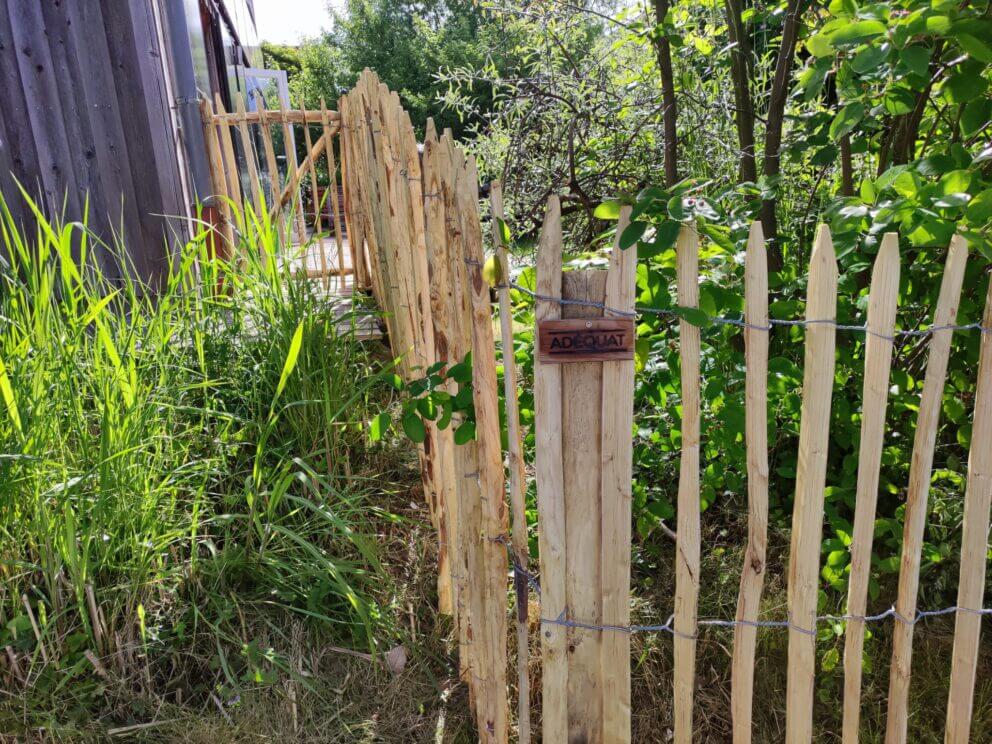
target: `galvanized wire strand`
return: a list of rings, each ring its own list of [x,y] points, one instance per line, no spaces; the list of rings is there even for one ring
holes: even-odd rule
[[[804,627],[794,622],[791,617],[785,620],[756,620],[705,618],[697,620],[696,626],[728,628],[743,626],[759,628],[788,628],[806,635],[815,635],[817,624],[832,622],[860,622],[864,623],[881,622],[892,618],[906,625],[915,625],[925,619],[961,612],[981,616],[992,616],[992,608],[976,609],[954,606],[931,610],[917,610],[912,618],[902,615],[894,605],[879,613],[870,615],[856,615],[850,614],[838,615],[828,614],[815,616],[812,623],[813,627]],[[684,633],[675,629],[673,614],[662,624],[642,624],[622,625],[590,623],[569,618],[564,610],[557,618],[540,618],[540,624],[546,625],[602,632],[641,633],[667,633],[681,638],[696,639],[697,635]],[[501,534],[492,540],[505,546],[515,574],[523,576],[539,598],[541,590],[538,578],[519,563],[507,537]]]
[[[986,328],[977,322],[966,324],[951,324],[914,329],[896,330],[892,336],[869,330],[866,325],[843,324],[830,319],[784,319],[770,318],[767,325],[752,324],[741,318],[721,316],[707,316],[707,322],[719,325],[729,325],[737,327],[770,332],[775,326],[790,327],[807,327],[813,325],[824,325],[831,326],[840,331],[865,333],[891,342],[901,337],[920,337],[929,335],[939,331],[964,331],[977,330],[983,333],[992,333],[992,329]],[[516,290],[536,301],[554,303],[560,305],[574,305],[599,309],[612,316],[637,319],[645,315],[654,315],[679,319],[683,317],[680,312],[672,309],[637,306],[634,312],[626,311],[611,307],[602,302],[554,297],[538,293],[513,281],[496,287]]]

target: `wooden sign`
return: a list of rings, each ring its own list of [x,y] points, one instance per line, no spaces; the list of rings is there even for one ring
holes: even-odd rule
[[[539,359],[544,363],[633,360],[634,356],[635,331],[633,318],[599,318],[586,319],[543,320],[538,325]]]

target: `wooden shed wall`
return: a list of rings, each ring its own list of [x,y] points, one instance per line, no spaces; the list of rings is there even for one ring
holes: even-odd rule
[[[152,283],[162,274],[175,237],[182,233],[183,196],[160,43],[154,10],[150,0],[0,0],[0,188],[16,218],[31,230],[30,214],[18,192],[15,177],[53,214],[64,213],[69,220],[81,220],[88,198],[90,227],[109,244],[122,234],[128,260],[139,277]]]

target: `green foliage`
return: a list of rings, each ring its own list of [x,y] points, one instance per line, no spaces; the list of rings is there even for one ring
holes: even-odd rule
[[[433,422],[439,430],[445,430],[454,421],[454,440],[456,444],[464,444],[475,439],[475,414],[472,381],[472,363],[470,351],[462,361],[449,367],[446,361],[437,362],[427,369],[424,376],[405,383],[398,376],[394,376],[392,382],[395,389],[405,397],[400,414],[400,425],[405,436],[419,445],[426,439],[428,426]],[[392,421],[387,412],[382,412],[372,420],[369,431],[370,440],[374,442],[381,440],[390,428]]]
[[[101,704],[105,681],[85,656],[108,657],[123,676],[147,675],[147,693],[177,684],[199,701],[294,674],[284,654],[273,651],[256,625],[282,627],[291,619],[333,642],[370,648],[389,626],[371,592],[384,581],[370,522],[394,518],[370,500],[365,480],[349,478],[367,459],[361,428],[386,373],[341,325],[334,307],[276,257],[278,238],[265,217],[247,213],[238,269],[211,256],[206,230],[180,248],[159,291],[102,273],[92,253],[93,239],[84,224],[48,222],[39,210],[37,232],[23,233],[0,201],[0,318],[0,562],[7,587],[0,605],[0,644],[17,652],[37,700],[46,700],[24,725],[48,725],[41,712],[49,702],[69,718],[88,715],[89,705]],[[68,694],[72,711],[56,706]]]

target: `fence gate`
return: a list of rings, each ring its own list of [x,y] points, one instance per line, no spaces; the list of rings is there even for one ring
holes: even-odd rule
[[[613,249],[609,269],[562,272],[561,206],[556,198],[550,200],[537,257],[537,295],[554,300],[537,301],[538,357],[535,361],[536,470],[541,556],[543,676],[543,740],[549,742],[617,742],[630,740],[630,703],[629,634],[585,629],[570,622],[571,617],[588,624],[627,626],[629,619],[629,588],[631,541],[632,425],[634,382],[633,339],[636,250]],[[622,214],[618,237],[629,217],[629,209]]]

